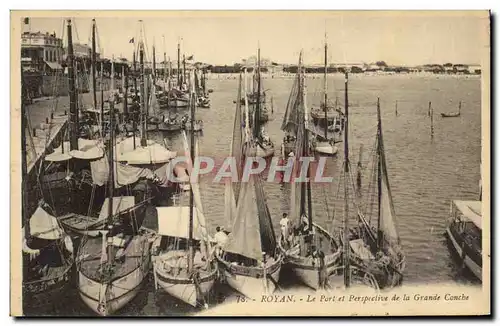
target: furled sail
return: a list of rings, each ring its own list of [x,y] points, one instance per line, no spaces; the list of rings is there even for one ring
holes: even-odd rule
[[[192,192],[196,214],[196,221],[199,225],[202,231],[202,235],[204,240],[208,240],[209,239],[206,226],[206,218],[205,218],[202,204],[200,188],[199,187],[199,180],[194,180],[190,178],[190,185]],[[183,132],[183,135],[185,155],[187,159],[189,168],[188,169],[190,177],[192,175],[191,168],[192,170],[192,163],[191,165],[192,160],[190,154],[190,149],[189,149],[187,137],[185,132]],[[196,140],[195,150],[196,154],[198,147]]]
[[[291,89],[290,96],[289,96],[283,121],[281,127],[281,131],[292,132],[296,132],[298,125],[297,121],[299,114],[299,104],[300,100],[299,87],[299,74],[297,74]]]
[[[238,91],[233,129],[233,134],[231,142],[230,157],[234,159],[237,171],[237,181],[233,183],[234,180],[225,180],[225,217],[227,222],[230,223],[236,213],[236,201],[238,197],[240,188],[239,182],[242,174],[242,148],[243,144],[242,142],[243,138],[242,125],[243,123],[241,111],[241,98],[242,76],[240,74]]]
[[[235,159],[237,171],[238,180],[240,180],[242,173],[242,168],[243,154],[242,150],[243,146],[243,124],[241,102],[236,100],[236,106],[231,146],[231,156]],[[238,90],[238,99],[240,99],[242,94],[242,81],[240,73],[240,80]],[[234,189],[234,193],[236,198],[238,198],[239,192],[239,188],[237,184]]]

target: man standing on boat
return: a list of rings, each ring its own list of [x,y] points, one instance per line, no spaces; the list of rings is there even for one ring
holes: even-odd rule
[[[214,239],[216,243],[215,248],[215,250],[220,251],[228,241],[228,236],[220,226],[217,226],[216,228],[216,232],[214,236]]]
[[[289,241],[289,226],[290,222],[288,218],[287,213],[283,213],[283,216],[281,220],[280,219],[281,236],[283,243],[288,250],[290,244]]]

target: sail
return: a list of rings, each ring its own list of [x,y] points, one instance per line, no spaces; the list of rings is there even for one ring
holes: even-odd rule
[[[290,96],[289,96],[283,121],[281,127],[282,131],[292,132],[296,132],[298,125],[297,119],[299,114],[298,110],[299,106],[299,74],[297,74],[291,89]]]
[[[295,160],[292,175],[294,178],[300,176],[300,158],[307,155],[304,150],[308,144],[304,146],[307,141],[305,116],[303,111],[303,91],[300,86],[300,75],[298,72],[297,77],[297,91],[295,97],[294,109],[296,117],[295,119],[296,127],[295,132],[297,132],[294,152]],[[290,220],[300,224],[301,208],[304,208],[305,198],[305,193],[303,193],[303,183],[299,182],[293,182],[291,185],[291,199],[290,204],[291,208],[290,215]]]
[[[202,231],[202,235],[204,240],[208,240],[208,234],[206,231],[206,219],[204,215],[202,203],[201,198],[201,194],[199,186],[199,180],[193,180],[189,177],[190,181],[191,187],[196,215],[197,216],[196,221]],[[186,133],[183,130],[183,135],[185,155],[188,161],[191,162],[190,150],[188,144]],[[197,142],[196,140],[195,149],[196,153],[198,149]],[[190,170],[188,174],[192,175]]]
[[[241,96],[242,76],[240,74],[238,91],[233,129],[233,134],[231,142],[230,157],[234,158],[237,171],[238,180],[240,180],[242,167],[242,129],[241,100],[240,102]],[[236,212],[236,201],[239,194],[240,186],[238,182],[233,185],[233,180],[227,179],[225,182],[225,217],[227,222],[230,223],[233,219]]]
[[[273,249],[269,246],[273,241],[269,237],[270,232],[265,230],[260,230],[265,223],[263,220],[266,213],[263,209],[268,206],[263,202],[259,203],[258,198],[262,197],[257,188],[261,187],[260,183],[255,184],[255,179],[260,177],[257,175],[250,175],[249,181],[242,184],[237,208],[237,212],[232,231],[229,235],[228,241],[224,249],[225,251],[237,254],[260,261],[262,258],[262,252],[272,253]]]
[[[277,244],[272,222],[263,187],[261,178],[257,175],[254,181],[255,181],[254,185],[256,196],[259,214],[259,222],[261,238],[262,248],[263,251],[270,254],[273,254]]]
[[[158,116],[160,112],[160,108],[157,99],[156,90],[156,86],[153,80],[151,78],[151,90],[149,107],[151,112],[153,116]]]
[[[381,231],[385,240],[390,244],[400,244],[400,239],[397,232],[396,221],[396,217],[389,182],[386,162],[382,128],[380,109],[380,103],[378,100],[377,105],[378,127],[378,149],[380,168],[380,183],[380,210],[379,214],[380,222],[380,226],[379,231]]]
[[[381,200],[380,207],[380,229],[382,232],[385,240],[392,244],[400,244],[400,239],[397,230],[396,222],[396,218],[388,176],[384,152],[382,151],[380,154],[381,164],[381,192],[380,196]],[[382,141],[381,137],[379,141]],[[380,147],[383,149],[383,145]]]
[[[230,156],[235,159],[236,164],[238,180],[240,180],[242,173],[242,168],[243,154],[242,150],[243,146],[243,134],[242,129],[243,125],[242,114],[241,102],[238,100],[236,102],[236,106],[231,145],[231,151]],[[241,99],[242,93],[241,73],[239,83],[237,99]],[[239,183],[234,188],[234,193],[236,200],[239,195]]]

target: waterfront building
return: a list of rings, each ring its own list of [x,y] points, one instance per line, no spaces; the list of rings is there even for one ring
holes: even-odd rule
[[[51,74],[58,70],[62,69],[61,65],[63,58],[63,48],[62,39],[57,37],[55,32],[51,34],[47,32],[45,33],[39,32],[24,32],[21,36],[21,65],[23,70],[33,72],[43,72],[47,74]]]

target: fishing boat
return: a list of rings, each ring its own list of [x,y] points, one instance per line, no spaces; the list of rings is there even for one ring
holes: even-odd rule
[[[158,223],[158,236],[153,244],[153,253],[152,257],[155,283],[156,288],[160,287],[169,294],[195,307],[199,305],[208,307],[208,295],[217,278],[217,264],[211,251],[200,195],[199,185],[194,179],[191,183],[189,198],[189,206],[177,205],[170,207],[157,207]],[[195,109],[195,95],[193,91],[191,106],[191,146],[187,146],[187,138],[184,133],[186,155],[192,163],[195,157],[195,135],[194,131]],[[183,199],[185,193],[181,192],[179,196]]]
[[[221,251],[216,252],[219,266],[225,281],[234,289],[247,297],[255,299],[263,295],[272,294],[278,285],[283,256],[277,249],[277,245],[271,219],[261,181],[259,175],[251,175],[248,182],[243,182],[240,187],[235,216],[233,217],[234,223],[228,237],[228,241]],[[256,149],[255,145],[251,145],[247,148],[254,153],[247,152],[246,155],[255,155]]]
[[[167,91],[168,104],[167,108],[189,108],[190,95],[187,88],[186,75],[185,58],[182,60],[183,66],[181,69],[180,48],[180,43],[178,43],[177,52],[177,75],[176,86],[171,85],[171,88]]]
[[[450,213],[446,229],[446,235],[451,245],[450,247],[459,259],[462,267],[468,269],[477,279],[482,280],[482,201],[453,200],[450,205]]]
[[[271,218],[261,180],[259,175],[250,175],[248,182],[242,182],[242,163],[249,157],[256,156],[257,147],[249,127],[249,117],[245,115],[245,127],[243,132],[241,102],[237,102],[231,146],[231,156],[236,159],[236,164],[238,179],[233,185],[233,180],[227,180],[225,187],[225,213],[227,222],[232,224],[232,231],[229,235],[227,243],[223,245],[215,251],[221,272],[225,281],[235,290],[250,298],[256,298],[265,294],[272,294],[278,285],[283,256],[277,249],[276,237],[273,230]],[[238,99],[242,92],[242,77],[240,72]]]
[[[328,103],[327,88],[327,80],[328,58],[328,46],[325,32],[324,57],[324,77],[323,84],[324,88],[323,90],[324,100],[319,107],[315,107],[311,109],[311,116],[314,123],[319,125],[326,129],[328,129],[337,118],[337,121],[342,114],[342,110],[338,103],[337,98],[333,106]]]
[[[324,100],[319,109],[315,108],[311,109],[311,116],[318,124],[322,124],[324,132],[321,138],[319,136],[313,144],[314,151],[320,155],[332,156],[337,154],[338,150],[334,140],[328,137],[328,133],[331,121],[333,124],[339,118],[336,110],[338,107],[332,108],[328,106],[327,78],[328,60],[328,48],[326,40],[326,33],[325,35],[324,58],[323,92]],[[319,111],[323,110],[323,118]],[[333,115],[333,119],[330,119],[331,115]]]
[[[245,100],[249,106],[250,114],[255,115],[259,118],[260,124],[264,124],[269,121],[269,114],[267,106],[267,90],[263,90],[261,74],[260,59],[260,49],[259,47],[258,52],[257,62],[253,68],[252,81],[252,88],[250,91],[248,88],[248,84],[245,88],[245,97],[241,97],[240,101],[242,105],[245,105]],[[245,70],[248,68],[244,68]]]
[[[252,116],[252,120],[249,119],[249,125],[252,127],[253,137],[255,139],[256,151],[256,155],[259,157],[265,158],[273,156],[275,151],[274,144],[267,133],[265,131],[262,125],[261,115],[262,107],[262,103],[260,99],[262,85],[261,87],[260,64],[260,48],[258,49],[257,64],[257,72],[256,77],[257,83],[256,87],[257,87],[256,95],[257,99],[256,103],[253,108]],[[245,94],[245,114],[250,116],[249,105],[246,95]],[[246,72],[245,68],[245,86],[247,81]],[[247,89],[246,85],[244,89]]]
[[[201,77],[198,76],[197,69],[195,72],[195,85],[196,93],[197,97],[196,102],[197,107],[202,108],[210,108],[210,103],[209,94],[206,89],[206,81],[205,70],[201,68]]]
[[[191,119],[189,116],[185,116],[181,121],[182,128],[187,131],[191,131],[191,128],[195,128],[192,130],[195,132],[199,132],[203,130],[203,120],[197,120],[193,122],[195,123],[191,123]]]
[[[301,126],[299,119],[302,119],[303,115],[302,93],[305,86],[305,78],[302,73],[302,53],[300,53],[297,74],[295,75],[294,82],[291,89],[281,127],[281,130],[285,132],[281,148],[281,153],[284,158],[295,155],[295,153],[298,130]],[[308,125],[309,131],[312,132],[316,130],[312,126]]]
[[[372,165],[373,170],[372,177],[366,198],[377,199],[377,204],[367,203],[366,207],[377,207],[375,218],[365,212],[362,206],[355,203],[355,209],[357,224],[350,227],[349,193],[354,192],[348,188],[355,188],[351,183],[349,158],[348,137],[348,100],[346,95],[346,124],[344,134],[344,162],[343,166],[344,202],[344,217],[340,231],[340,238],[343,249],[342,256],[343,266],[338,270],[337,277],[332,282],[335,287],[345,287],[358,286],[369,287],[377,290],[395,287],[402,284],[403,274],[406,264],[406,260],[401,245],[396,225],[396,216],[389,184],[383,139],[380,112],[380,100],[377,101],[377,111],[378,123],[376,149],[374,153]],[[348,76],[346,72],[345,81],[345,89],[347,94],[348,84]],[[372,225],[371,221],[376,221],[376,225]],[[343,275],[343,283],[339,276]],[[363,193],[358,188],[358,194]],[[368,212],[374,212],[371,208]]]
[[[139,229],[144,218],[145,207],[136,208],[121,216],[118,222],[115,218],[117,209],[121,205],[121,201],[134,202],[136,197],[122,196],[114,197],[115,187],[115,175],[114,168],[109,168],[107,205],[108,211],[106,224],[97,237],[84,237],[81,242],[77,257],[77,285],[79,294],[83,302],[91,309],[98,314],[104,316],[110,315],[122,308],[137,295],[149,271],[150,263],[150,245],[149,236]],[[108,156],[108,167],[114,167],[114,116],[111,116],[110,140]]]
[[[29,309],[37,309],[55,304],[60,297],[67,289],[70,283],[72,267],[74,262],[73,243],[70,237],[66,235],[55,217],[51,215],[47,205],[42,202],[36,208],[35,212],[29,217],[28,200],[26,190],[28,189],[26,140],[27,116],[23,98],[21,111],[22,155],[22,219],[23,223],[22,234],[22,258],[23,266],[22,287],[23,309],[24,314],[29,313]],[[24,81],[22,81],[23,95],[24,93]]]
[[[441,113],[441,115],[443,118],[450,117],[459,117],[461,113],[461,103],[462,103],[460,100],[458,108],[458,112],[450,113]]]
[[[340,264],[341,250],[334,238],[325,228],[314,222],[312,202],[312,191],[309,179],[309,166],[307,175],[308,181],[298,183],[294,182],[290,183],[291,187],[290,219],[294,227],[288,227],[286,231],[282,232],[278,246],[285,256],[286,266],[306,285],[316,290],[325,288],[326,280]],[[308,157],[310,149],[309,142],[309,132],[307,126],[309,122],[309,114],[305,100],[304,78],[303,73],[299,72],[301,80],[296,101],[301,107],[297,112],[298,133],[296,142],[294,169],[292,175],[297,176],[299,169],[298,165],[302,157]]]

